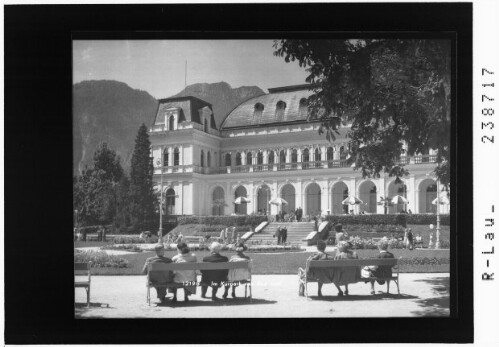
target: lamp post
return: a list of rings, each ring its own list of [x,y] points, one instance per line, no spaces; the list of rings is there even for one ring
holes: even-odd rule
[[[437,200],[436,219],[436,236],[435,249],[439,249],[440,247],[440,215],[439,211],[440,201],[440,184],[438,178],[437,179]]]
[[[162,222],[163,212],[163,169],[161,165],[161,159],[157,159],[157,165],[160,169],[161,170],[160,179],[160,213],[158,237],[158,243],[161,243],[163,232],[163,226]]]

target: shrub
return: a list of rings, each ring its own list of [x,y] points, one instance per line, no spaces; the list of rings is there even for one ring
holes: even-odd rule
[[[401,225],[383,224],[375,225],[363,224],[347,225],[349,224],[343,226],[343,230],[349,233],[368,233],[372,232],[383,233],[385,232],[390,233],[404,233],[404,229]]]
[[[332,224],[340,223],[346,225],[357,225],[361,224],[368,225],[398,225],[406,227],[407,223],[406,216],[408,215],[402,214],[374,214],[372,215],[329,215],[325,217],[327,221],[334,223]]]
[[[75,262],[90,262],[92,267],[105,267],[126,268],[129,264],[127,260],[114,255],[109,255],[104,251],[83,251],[75,250],[74,259]]]
[[[245,226],[249,225],[254,228],[255,227],[262,222],[268,220],[268,216],[252,215],[248,215],[244,216],[187,216],[179,217],[178,222],[179,225],[190,224],[218,225],[223,225],[224,227],[231,226]]]
[[[143,238],[142,239],[138,236],[116,236],[113,241],[116,244],[140,244],[153,243],[157,243],[159,237],[155,235],[151,235],[151,237]]]
[[[87,235],[88,234],[97,233],[99,228],[100,228],[100,225],[95,225],[91,226],[78,227],[79,232],[83,234],[85,231]],[[103,225],[107,234],[108,233],[112,230],[112,225]]]
[[[414,214],[410,215],[407,215],[407,224],[422,225],[436,224],[436,215],[434,214]],[[443,214],[445,215],[440,215],[440,221],[441,225],[450,225],[450,215],[448,214]]]

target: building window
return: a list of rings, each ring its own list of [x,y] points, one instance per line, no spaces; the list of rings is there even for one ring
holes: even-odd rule
[[[242,161],[241,154],[238,152],[236,155],[236,166],[240,166],[242,165]]]
[[[250,152],[248,152],[246,158],[246,165],[252,165],[252,159],[253,161],[252,153]]]
[[[174,151],[174,166],[179,166],[179,159],[180,153],[178,148],[175,148]]]
[[[227,153],[225,156],[225,166],[230,166],[232,165],[231,160],[231,154]]]
[[[175,213],[175,193],[174,189],[171,188],[166,191],[165,204],[166,211],[166,215],[174,215]]]
[[[334,160],[334,151],[332,147],[328,147],[327,152],[327,160],[330,161]]]
[[[299,114],[301,117],[299,118],[306,118],[308,114],[308,103],[306,98],[301,98],[299,104]]]
[[[305,162],[309,162],[310,158],[309,157],[309,149],[304,149],[302,155],[302,161]]]
[[[347,152],[344,146],[341,146],[340,149],[340,160],[345,160],[347,157]]]
[[[261,165],[262,163],[263,165],[263,154],[260,150],[257,155],[257,164]]]
[[[270,151],[268,157],[268,163],[270,164],[274,164],[275,162],[274,151]]]
[[[211,152],[208,151],[207,156],[207,167],[211,167]]]
[[[169,130],[174,130],[174,126],[175,118],[173,115],[169,117]]]
[[[203,167],[204,167],[204,152],[205,151],[201,150],[200,157],[200,166]]]
[[[163,156],[163,166],[169,166],[169,156],[168,149],[164,149]]]
[[[206,119],[204,119],[204,132],[208,133],[208,120]]]
[[[281,121],[284,119],[284,115],[286,107],[286,103],[282,101],[279,101],[276,106],[276,119],[277,121]]]
[[[256,103],[254,107],[254,117],[261,117],[263,112],[264,108],[263,104],[259,103]]]
[[[282,164],[286,163],[286,154],[285,150],[281,150],[280,153],[279,157],[280,163],[284,163]]]

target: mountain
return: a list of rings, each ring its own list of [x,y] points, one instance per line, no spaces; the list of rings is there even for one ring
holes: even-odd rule
[[[145,91],[133,89],[123,82],[108,80],[94,80],[77,83],[73,87],[73,171],[75,175],[87,165],[92,165],[93,155],[100,142],[105,141],[120,155],[123,167],[128,173],[138,127],[144,122],[148,127],[152,125],[157,109],[157,100]],[[188,95],[197,97],[212,104],[217,126],[234,107],[250,98],[264,94],[262,90],[256,86],[233,88],[224,82],[210,84],[206,83],[200,83],[187,86],[183,91],[174,96]]]
[[[73,171],[75,175],[87,164],[92,165],[93,155],[100,142],[105,141],[120,155],[123,167],[128,171],[136,137],[139,127],[143,122],[149,127],[154,119],[157,108],[157,100],[146,92],[130,88],[127,84],[121,82],[109,80],[94,80],[77,83],[73,87]]]
[[[212,104],[216,123],[219,126],[227,114],[234,108],[241,103],[251,98],[265,94],[263,90],[256,86],[244,86],[237,88],[232,88],[227,82],[220,82],[216,83],[199,83],[190,85],[172,97],[183,96],[194,96]]]

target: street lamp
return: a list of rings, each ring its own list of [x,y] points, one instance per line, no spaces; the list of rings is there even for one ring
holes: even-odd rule
[[[439,210],[440,204],[440,184],[438,178],[437,179],[437,198],[436,221],[436,238],[435,249],[439,249],[440,247],[440,214]]]
[[[163,232],[163,226],[162,222],[163,212],[163,169],[161,165],[161,159],[158,159],[156,163],[158,167],[159,167],[161,171],[160,180],[160,213],[158,237],[158,243],[161,243]]]

